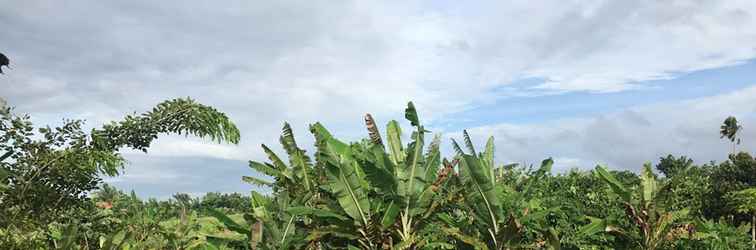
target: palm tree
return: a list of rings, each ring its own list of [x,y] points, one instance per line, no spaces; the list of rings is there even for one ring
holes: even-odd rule
[[[97,205],[102,208],[112,208],[114,202],[122,195],[121,191],[112,186],[107,184],[103,184],[103,185],[95,194],[96,200],[98,200]]]
[[[6,66],[6,67],[10,68],[9,63],[10,65],[10,61],[9,58],[5,55],[1,53],[0,54],[0,74],[3,74],[2,70],[2,66]]]
[[[732,153],[735,153],[735,145],[740,143],[740,139],[736,137],[739,131],[743,128],[739,125],[737,120],[734,116],[730,116],[726,118],[723,124],[720,128],[720,134],[721,134],[720,138],[725,138],[725,137],[733,143],[733,148]]]

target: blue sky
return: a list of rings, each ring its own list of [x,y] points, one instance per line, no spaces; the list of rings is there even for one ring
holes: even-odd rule
[[[534,123],[563,118],[578,117],[588,117],[629,108],[641,104],[649,104],[663,102],[670,102],[724,94],[752,86],[756,83],[756,61],[750,60],[735,65],[678,74],[671,79],[644,81],[635,83],[639,88],[631,90],[609,93],[575,92],[543,96],[511,97],[504,97],[492,103],[478,106],[458,113],[450,114],[450,118],[439,121],[450,129],[457,130],[478,126],[503,122],[514,123]],[[530,78],[516,81],[508,85],[502,90],[491,90],[505,92],[511,88],[530,89],[544,81],[540,79]]]
[[[642,164],[668,154],[688,155],[699,163],[724,160],[731,146],[719,138],[718,126],[728,115],[736,115],[744,124],[742,149],[753,152],[756,148],[756,129],[749,129],[756,121],[756,7],[755,1],[479,1],[475,2],[437,1],[253,1],[241,0],[218,3],[211,1],[87,1],[67,2],[35,0],[23,1],[0,0],[0,50],[11,58],[12,69],[0,77],[0,96],[19,112],[31,114],[36,123],[58,125],[63,118],[85,119],[90,127],[121,118],[126,113],[144,111],[163,100],[188,96],[226,112],[242,130],[241,144],[235,146],[179,136],[162,136],[147,153],[123,151],[131,163],[123,175],[105,181],[150,197],[169,197],[172,193],[245,192],[253,188],[239,181],[242,174],[256,175],[246,165],[247,160],[265,160],[259,145],[263,143],[275,148],[283,121],[291,123],[300,146],[313,144],[306,125],[320,120],[339,137],[356,140],[365,136],[362,116],[369,111],[381,125],[392,119],[402,120],[406,101],[413,101],[430,130],[443,135],[443,149],[450,153],[449,138],[459,138],[463,129],[468,129],[478,144],[493,135],[497,143],[496,158],[499,163],[535,163],[550,156],[556,160],[555,172],[574,168],[589,169],[601,162],[615,169],[637,170]]]

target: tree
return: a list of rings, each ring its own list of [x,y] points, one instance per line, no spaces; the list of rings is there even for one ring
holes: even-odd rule
[[[590,218],[591,222],[580,230],[582,234],[592,234],[600,232],[610,233],[622,238],[630,240],[632,246],[626,246],[622,248],[632,248],[639,247],[646,250],[659,249],[664,245],[690,233],[690,225],[683,223],[688,215],[688,209],[669,211],[659,204],[659,191],[663,189],[663,185],[657,181],[650,164],[645,164],[642,170],[640,187],[636,194],[622,184],[603,166],[597,166],[594,173],[606,182],[614,193],[618,195],[623,202],[627,221],[628,219],[636,228],[622,228],[612,223],[621,218]]]
[[[740,140],[737,135],[743,127],[738,124],[737,119],[733,116],[728,116],[720,127],[720,134],[721,134],[720,138],[726,138],[731,141],[733,146],[732,153],[735,154],[735,148],[736,144],[740,144]]]
[[[748,222],[750,218],[742,214],[738,214],[733,207],[728,205],[729,203],[725,196],[731,193],[750,188],[756,187],[756,159],[749,154],[744,152],[730,155],[728,160],[717,165],[709,166],[709,178],[711,182],[711,189],[706,198],[705,215],[709,218],[716,219],[721,217],[725,217],[735,223]]]
[[[145,151],[159,134],[172,133],[208,137],[220,142],[239,143],[239,131],[226,115],[211,107],[200,104],[190,99],[175,99],[160,103],[150,111],[140,115],[128,115],[122,121],[111,123],[87,133],[82,129],[83,121],[66,121],[63,126],[54,128],[48,127],[34,128],[28,115],[15,115],[10,108],[0,109],[0,174],[0,226],[36,227],[65,219],[64,214],[86,205],[87,193],[95,189],[101,181],[100,175],[113,176],[117,175],[124,169],[125,161],[117,150],[125,147]]]
[[[113,208],[113,203],[117,201],[120,197],[125,195],[124,193],[112,186],[107,184],[103,184],[101,188],[94,193],[94,198],[98,201],[97,206],[103,208]]]
[[[756,249],[756,188],[750,188],[739,191],[733,192],[728,195],[728,198],[737,211],[741,213],[751,214],[751,227],[752,245],[752,249]]]
[[[692,215],[699,216],[703,215],[707,207],[711,206],[707,201],[707,197],[712,191],[710,172],[707,167],[690,166],[672,174],[669,178],[664,179],[666,183],[660,193],[662,204],[670,210],[690,209]]]
[[[656,169],[663,173],[668,179],[683,171],[687,169],[693,165],[693,160],[688,158],[685,156],[681,156],[678,158],[676,158],[670,154],[668,156],[660,158],[660,162],[656,165]]]

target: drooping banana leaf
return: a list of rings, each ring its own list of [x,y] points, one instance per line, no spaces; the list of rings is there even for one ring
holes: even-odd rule
[[[288,169],[286,165],[271,149],[264,144],[261,145],[272,164],[277,170],[282,171],[282,172],[287,170]]]
[[[598,165],[595,169],[594,173],[601,179],[608,183],[613,192],[620,196],[624,201],[628,202],[632,199],[632,195],[623,184],[618,181],[607,169],[605,166]]]
[[[344,221],[348,219],[348,218],[328,210],[309,207],[299,206],[294,207],[290,207],[286,210],[289,214],[296,215],[306,215],[319,217],[326,218],[332,218]]]
[[[366,182],[362,182],[358,176],[356,162],[351,155],[351,150],[349,146],[331,137],[327,142],[327,148],[329,156],[328,164],[326,165],[327,175],[330,181],[329,185],[343,210],[351,217],[364,226],[368,225],[370,210],[370,202],[367,196],[368,191],[368,187],[363,185]]]
[[[605,231],[607,227],[607,223],[606,220],[601,219],[589,216],[585,217],[590,220],[590,223],[583,226],[579,228],[576,234],[577,237],[585,237],[599,233]]]
[[[229,230],[239,233],[243,235],[250,235],[250,229],[245,226],[241,225],[229,217],[223,212],[214,208],[209,208],[207,211],[209,215],[213,216],[226,226]]]
[[[501,208],[499,205],[498,196],[494,185],[487,176],[485,170],[478,159],[471,155],[463,154],[459,162],[461,168],[465,170],[463,173],[468,174],[467,179],[472,188],[471,192],[474,192],[480,203],[474,204],[478,206],[483,206],[481,210],[487,213],[483,220],[494,229],[494,232],[498,232],[498,219],[501,214]]]
[[[258,186],[263,186],[270,187],[274,184],[272,182],[261,179],[256,177],[246,176],[242,176],[242,181],[246,182],[250,184]]]
[[[366,179],[371,187],[375,188],[380,193],[384,195],[396,195],[398,191],[398,181],[394,174],[394,168],[393,163],[389,160],[382,147],[375,145],[371,145],[366,153],[366,159],[360,163],[362,169],[365,173]]]
[[[249,161],[249,167],[258,172],[272,177],[277,177],[283,179],[288,179],[293,180],[286,169],[280,169],[268,163],[262,163],[253,161]]]

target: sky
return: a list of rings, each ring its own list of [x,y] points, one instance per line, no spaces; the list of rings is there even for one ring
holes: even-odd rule
[[[242,136],[240,145],[226,145],[192,137],[163,136],[146,153],[123,151],[129,163],[123,174],[105,181],[144,196],[164,198],[178,192],[200,195],[206,192],[246,192],[257,188],[241,182],[241,175],[256,175],[246,162],[266,160],[259,144],[269,145],[282,153],[277,140],[284,121],[291,123],[300,146],[313,144],[306,126],[319,120],[340,138],[355,140],[367,136],[362,117],[370,112],[381,125],[395,118],[408,129],[402,115],[408,101],[414,101],[423,122],[432,131],[443,136],[442,150],[451,154],[450,138],[460,138],[464,128],[481,147],[488,136],[495,136],[497,162],[532,164],[553,156],[557,173],[574,168],[591,169],[597,164],[607,164],[610,168],[637,171],[644,162],[654,162],[669,154],[690,156],[698,164],[725,159],[732,146],[718,135],[719,126],[726,117],[734,114],[743,125],[741,150],[756,152],[756,101],[756,1],[712,1],[571,1],[248,1],[74,1],[0,0],[0,51],[10,57],[12,69],[0,76],[0,95],[19,113],[29,113],[38,125],[59,125],[64,118],[84,119],[93,128],[132,112],[143,112],[167,98],[190,97],[225,112],[239,126]]]

